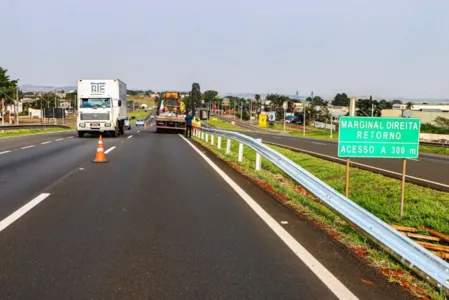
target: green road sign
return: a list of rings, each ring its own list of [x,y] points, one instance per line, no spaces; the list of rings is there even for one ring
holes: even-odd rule
[[[419,144],[420,122],[420,118],[393,118],[371,117],[340,117],[339,122],[338,156],[347,158],[354,157],[396,158],[417,158],[419,153]]]

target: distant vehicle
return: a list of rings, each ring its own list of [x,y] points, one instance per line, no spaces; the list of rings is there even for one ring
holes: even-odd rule
[[[97,133],[104,132],[109,133],[114,137],[124,133],[125,129],[125,120],[128,116],[128,111],[126,103],[126,99],[127,89],[126,84],[118,79],[79,79],[77,83],[78,106],[77,129],[79,137],[83,137],[85,133]]]
[[[145,122],[145,121],[141,119],[137,119],[139,120],[136,120],[136,124],[134,125],[139,126],[144,126]]]

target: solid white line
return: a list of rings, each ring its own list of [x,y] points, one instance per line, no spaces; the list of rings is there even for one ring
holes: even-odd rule
[[[289,146],[281,144],[270,142],[273,145],[280,147],[288,147],[292,149],[296,149],[307,154],[307,153],[311,154],[315,154],[320,156],[340,160],[338,161],[347,162],[345,161],[347,160],[336,157],[323,154],[299,148]],[[371,165],[368,165],[356,162],[351,162],[352,165],[356,165],[371,168],[375,170],[381,171],[392,174],[402,176],[402,173],[400,173],[388,170],[375,167]],[[449,188],[449,185],[433,181],[427,180],[422,178],[406,175],[406,178],[416,179],[425,182],[438,185],[440,186]]]
[[[131,135],[127,137],[129,139],[133,137],[133,135]]]
[[[38,196],[23,206],[7,217],[0,222],[0,232],[2,231],[34,207],[51,195],[48,193],[43,193]]]
[[[411,158],[406,160],[418,161],[419,162],[421,160]]]
[[[43,145],[48,144],[53,142],[51,141],[48,141],[41,143]]]
[[[359,299],[348,289],[316,259],[297,241],[274,219],[253,199],[216,165],[203,153],[199,150],[189,141],[181,135],[179,136],[186,141],[224,180],[254,211],[279,237],[295,254],[334,294],[337,298],[346,300]]]
[[[112,151],[117,147],[115,146],[112,147],[107,150],[103,152],[105,153],[106,154],[107,154]]]
[[[8,150],[6,151],[0,152],[0,155],[4,154],[12,152],[10,151],[12,150]]]
[[[328,145],[326,143],[316,142],[311,142],[312,144],[321,145],[326,145],[324,146]]]
[[[57,141],[61,141],[65,139],[63,138],[58,139],[54,140],[57,142]]]
[[[35,145],[31,145],[29,146],[25,146],[19,149],[26,149],[30,148],[35,147]]]

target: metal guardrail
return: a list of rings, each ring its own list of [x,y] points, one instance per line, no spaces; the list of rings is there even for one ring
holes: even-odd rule
[[[402,263],[427,281],[449,294],[449,264],[440,258],[402,234],[374,215],[356,204],[316,177],[283,155],[253,138],[240,133],[222,130],[206,128],[195,129],[236,141],[251,148],[263,157],[278,167],[299,184],[322,201],[325,205],[351,223],[360,231],[368,235],[377,244],[396,258]]]
[[[23,129],[48,128],[70,128],[69,126],[57,124],[26,124],[22,125],[18,124],[20,125],[0,125],[0,130],[10,130]]]

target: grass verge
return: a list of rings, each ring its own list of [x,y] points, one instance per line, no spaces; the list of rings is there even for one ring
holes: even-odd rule
[[[238,146],[237,142],[232,142],[231,155],[224,155],[224,146],[220,150],[201,140],[193,138],[243,174],[247,176],[279,200],[300,214],[305,216],[351,250],[370,265],[376,268],[390,281],[398,283],[420,299],[435,299],[440,300],[447,299],[443,292],[435,290],[432,286],[416,277],[388,254],[371,243],[368,238],[360,233],[316,199],[278,168],[266,160],[262,160],[262,170],[258,172],[254,171],[255,152],[248,147],[244,147],[244,161],[239,164],[237,160]],[[449,193],[441,192],[407,183],[406,187],[405,218],[399,219],[400,181],[362,170],[352,169],[351,174],[351,190],[350,198],[388,223],[393,223],[408,226],[415,226],[424,225],[445,233],[449,233]],[[281,148],[272,146],[274,149],[282,153],[307,170],[340,192],[344,192],[344,166]],[[222,140],[222,146],[226,144],[226,139]]]
[[[146,118],[147,116],[151,114],[151,110],[148,110],[146,111],[142,109],[140,109],[133,112],[128,112],[128,114],[129,118],[133,117],[134,115],[135,119],[131,119],[131,124],[134,125],[137,119],[142,119],[142,120]]]
[[[68,129],[60,128],[53,128],[49,129],[29,129],[9,130],[5,130],[3,134],[0,129],[0,139],[2,138],[13,137],[17,136],[30,135],[46,133],[50,133],[61,132],[70,130],[74,130],[72,128]]]
[[[218,129],[234,131],[248,131],[247,129],[234,125],[227,121],[221,120],[217,119],[219,120],[215,120],[201,121],[212,126]]]

